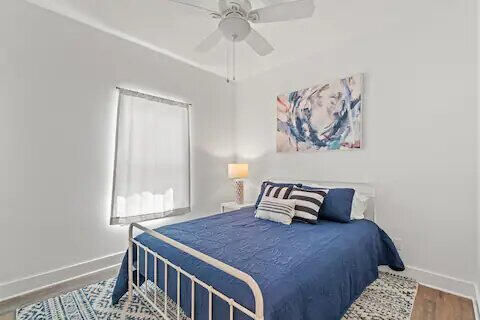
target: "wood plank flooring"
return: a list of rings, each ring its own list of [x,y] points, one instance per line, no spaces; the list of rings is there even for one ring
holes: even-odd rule
[[[419,285],[411,320],[475,320],[475,318],[472,300],[447,293],[421,285]]]
[[[53,297],[57,296],[63,293],[70,292],[83,287],[87,285],[117,276],[119,267],[115,266],[108,268],[93,273],[81,276],[77,278],[68,280],[64,282],[53,284],[52,286],[43,288],[17,297],[6,300],[0,302],[0,320],[11,320],[15,319],[15,310],[20,307],[34,303]]]
[[[13,320],[15,319],[15,315],[14,313],[11,313],[3,315],[0,316],[0,320]]]
[[[415,301],[411,320],[475,320],[473,305],[472,300],[447,293],[421,285],[419,287]],[[0,316],[0,320],[14,320],[15,316],[14,313],[8,313]]]

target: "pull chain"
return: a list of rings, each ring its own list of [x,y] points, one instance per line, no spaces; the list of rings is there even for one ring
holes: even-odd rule
[[[236,68],[235,63],[236,57],[235,53],[236,47],[236,41],[237,35],[233,34],[235,35],[232,35],[232,81],[235,81],[236,77],[235,75],[236,73]],[[226,82],[229,83],[230,81],[229,73],[230,69],[229,62],[229,49],[227,45],[226,50]]]
[[[237,37],[238,36],[234,35],[232,36],[233,40],[232,43],[233,49],[232,58],[233,56],[232,67],[232,78],[234,82],[235,80],[235,72],[236,74],[235,65],[235,41]]]
[[[229,53],[228,46],[226,46],[226,82],[228,83],[230,82],[229,77]]]

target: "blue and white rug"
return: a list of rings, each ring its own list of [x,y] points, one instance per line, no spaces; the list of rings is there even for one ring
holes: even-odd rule
[[[111,304],[111,296],[115,283],[115,277],[66,294],[27,306],[17,310],[17,319],[22,320],[105,320],[109,319],[142,320],[163,320],[147,306],[139,295],[135,294],[131,302],[125,296],[116,307]],[[360,319],[365,320],[406,320],[410,319],[418,284],[411,279],[388,273],[381,272],[379,278],[367,288],[348,310],[342,320]],[[168,313],[170,319],[176,319],[176,304],[168,298]],[[163,294],[157,294],[157,304],[163,306]],[[190,320],[182,311],[181,320]],[[153,283],[150,283],[149,288],[153,288]]]

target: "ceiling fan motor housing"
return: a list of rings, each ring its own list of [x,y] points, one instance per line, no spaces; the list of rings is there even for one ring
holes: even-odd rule
[[[224,0],[219,2],[219,10],[221,13],[236,12],[234,11],[240,12],[244,15],[246,16],[246,15],[252,8],[251,2],[248,0]]]

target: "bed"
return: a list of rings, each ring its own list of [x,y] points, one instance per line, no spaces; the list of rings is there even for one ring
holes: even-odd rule
[[[147,276],[151,287],[155,282],[162,293],[176,302],[180,298],[176,317],[180,319],[180,307],[191,319],[262,319],[271,320],[314,319],[339,320],[349,307],[368,285],[378,277],[378,266],[386,265],[395,270],[403,270],[404,266],[393,243],[386,233],[372,221],[366,219],[342,223],[320,221],[315,225],[300,223],[286,225],[254,218],[254,207],[248,207],[240,210],[159,228],[153,231],[142,228],[145,232],[132,239],[129,250],[123,260],[111,301],[116,304],[127,291],[137,290],[142,297],[164,316],[165,309],[157,304],[157,291],[140,287]]]

